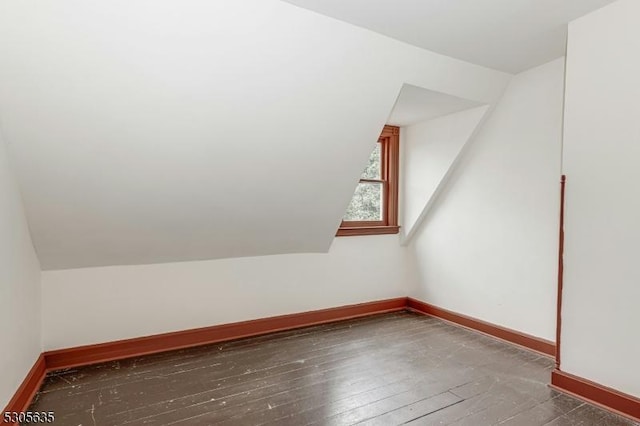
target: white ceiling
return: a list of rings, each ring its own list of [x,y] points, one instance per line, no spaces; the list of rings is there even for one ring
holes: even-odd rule
[[[18,177],[32,236],[43,270],[126,264],[137,264],[288,253],[327,252],[370,153],[404,83],[484,103],[495,101],[509,81],[509,75],[438,55],[277,0],[210,1],[206,0],[112,0],[104,3],[79,0],[0,0],[0,126]]]
[[[291,3],[377,32],[438,53],[510,73],[516,73],[559,57],[565,53],[566,26],[568,22],[615,0],[285,0]]]
[[[482,105],[482,103],[422,88],[407,84],[405,84],[402,89],[389,118],[387,122],[389,124],[399,126],[407,126],[471,108]]]

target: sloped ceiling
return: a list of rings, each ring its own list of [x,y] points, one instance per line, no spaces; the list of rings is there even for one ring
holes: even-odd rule
[[[403,127],[434,119],[443,116],[475,107],[480,106],[481,103],[429,90],[411,85],[405,84],[402,88],[398,97],[395,105],[387,121],[387,124]]]
[[[328,249],[360,173],[404,82],[476,102],[491,103],[499,96],[511,76],[403,44],[378,34],[275,0],[218,1],[176,0],[87,2],[83,0],[58,0],[54,2],[0,0],[0,126],[15,164],[33,238],[43,269],[150,263],[299,252],[322,252]]]
[[[585,14],[611,3],[616,0],[285,0],[292,3],[318,12],[442,54],[512,73],[517,73],[565,55],[567,23]]]

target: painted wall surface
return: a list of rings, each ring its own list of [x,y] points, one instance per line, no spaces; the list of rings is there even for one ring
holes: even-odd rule
[[[2,339],[0,346],[0,409],[4,408],[26,376],[41,352],[40,313],[40,267],[31,240],[23,208],[21,197],[11,169],[6,147],[0,130],[0,335]]]
[[[515,74],[560,57],[564,54],[568,22],[616,0],[498,0],[405,0],[401,1],[385,0],[372,1],[368,0],[284,0],[334,17],[440,53]]]
[[[43,269],[54,269],[165,262],[303,252],[327,252],[362,171],[404,82],[476,102],[489,103],[500,96],[511,75],[424,50],[278,0],[209,1],[182,0],[86,2],[75,0],[60,0],[53,3],[26,0],[0,2],[0,112],[8,141],[15,145],[16,166],[34,239]]]
[[[399,246],[397,235],[336,238],[328,254],[298,254],[147,265],[107,267],[43,272],[43,329],[45,350],[114,340],[325,308],[396,297],[407,296],[406,249]]]
[[[402,198],[402,231],[405,236],[411,234],[413,229],[429,201],[433,196],[464,146],[488,110],[489,106],[480,106],[401,128],[402,168],[401,190]]]
[[[565,273],[562,321],[561,369],[610,387],[640,397],[640,273],[638,266],[640,239],[640,93],[640,1],[621,0],[571,23],[569,28],[563,169],[567,176],[565,243]]]
[[[412,296],[444,308],[550,340],[555,340],[555,326],[561,130],[564,62],[562,58],[514,76],[501,99],[464,154],[443,191],[411,242],[418,276]]]

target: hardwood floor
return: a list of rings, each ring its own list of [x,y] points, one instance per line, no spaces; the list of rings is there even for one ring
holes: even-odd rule
[[[57,425],[263,425],[348,425],[352,424],[381,425],[411,424],[424,425],[632,425],[629,421],[551,390],[547,385],[553,365],[552,360],[476,333],[447,324],[437,319],[405,312],[398,312],[224,343],[56,372],[48,375],[30,410],[55,411]]]

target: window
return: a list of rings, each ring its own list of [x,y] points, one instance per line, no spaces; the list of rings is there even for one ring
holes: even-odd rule
[[[362,174],[356,190],[336,236],[388,234],[398,233],[398,176],[399,154],[399,128],[394,126],[385,126],[367,165]]]

